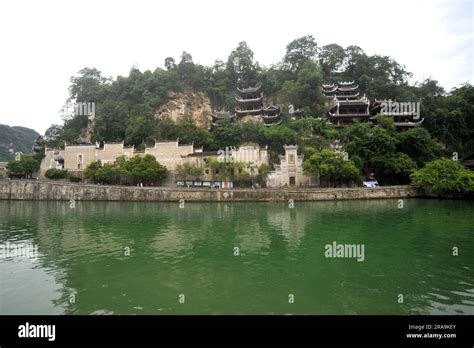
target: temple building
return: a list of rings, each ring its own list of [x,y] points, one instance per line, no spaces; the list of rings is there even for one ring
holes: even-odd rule
[[[255,121],[261,123],[266,126],[270,126],[280,124],[282,120],[281,117],[281,112],[280,108],[272,105],[266,106],[264,104],[263,97],[263,93],[261,90],[261,86],[256,87],[242,88],[244,89],[237,88],[237,95],[235,96],[236,106],[233,114],[225,111],[215,111],[212,113],[213,125],[215,125],[217,121],[224,119],[238,122]]]
[[[304,110],[297,108],[299,109],[293,109],[292,112],[290,110],[290,114],[291,120],[297,120],[302,119]]]
[[[376,120],[375,118],[377,114],[383,114],[392,117],[397,129],[416,127],[420,126],[423,121],[419,119],[419,103],[400,103],[376,99],[371,103],[364,94],[361,98],[358,89],[359,86],[352,81],[340,82],[336,84],[324,84],[321,86],[322,92],[327,98],[326,106],[328,110],[327,116],[329,121],[337,128],[341,128],[352,123],[352,119],[357,119],[375,124]]]
[[[328,119],[337,129],[345,126],[351,124],[353,119],[358,119],[362,121],[370,121],[370,103],[365,94],[361,97],[359,96],[358,85],[354,85],[354,81],[349,82],[338,82],[338,84],[326,84],[322,85],[322,93],[329,99],[326,103],[328,110]]]
[[[212,118],[212,125],[215,126],[219,120],[223,120],[234,121],[236,114],[232,114],[228,111],[215,111],[211,114]]]
[[[418,127],[423,123],[424,119],[419,117],[419,103],[397,103],[390,100],[379,100],[375,99],[370,106],[371,120],[375,122],[375,117],[377,114],[381,114],[389,116],[393,118],[396,129],[405,129],[409,128]]]

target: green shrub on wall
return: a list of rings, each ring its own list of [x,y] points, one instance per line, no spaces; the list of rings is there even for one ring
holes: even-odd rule
[[[52,168],[54,169],[49,169],[45,172],[45,176],[50,179],[62,179],[67,177],[68,175],[68,174],[67,170],[57,169],[56,169]]]
[[[75,176],[69,176],[69,180],[72,182],[77,183],[77,182],[81,182],[83,180],[79,177]]]

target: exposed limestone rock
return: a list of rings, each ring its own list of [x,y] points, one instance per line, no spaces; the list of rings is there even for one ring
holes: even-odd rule
[[[169,93],[170,100],[159,108],[155,113],[155,117],[159,120],[166,118],[169,118],[174,121],[178,121],[183,117],[188,116],[192,117],[196,126],[208,129],[211,127],[212,117],[211,115],[212,111],[211,103],[209,98],[206,94],[202,92],[187,91],[178,93],[172,92]]]
[[[94,123],[93,120],[89,119],[88,118],[87,125],[87,126],[81,130],[81,133],[79,137],[75,142],[78,144],[88,144],[92,143],[92,139]]]

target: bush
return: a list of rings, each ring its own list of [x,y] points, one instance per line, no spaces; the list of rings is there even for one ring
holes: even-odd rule
[[[102,167],[102,164],[100,160],[95,160],[97,161],[94,161],[89,164],[84,171],[84,176],[86,179],[93,180],[95,176],[97,170]]]
[[[304,173],[309,176],[318,177],[323,180],[336,184],[350,183],[359,180],[360,171],[352,160],[350,159],[345,160],[343,153],[335,153],[329,149],[324,149],[320,151],[314,149],[308,148],[305,150],[307,150],[310,155],[303,163]]]
[[[77,183],[77,182],[81,182],[83,180],[79,177],[75,176],[69,176],[69,180],[72,182]]]
[[[52,168],[54,169],[49,169],[45,172],[45,176],[50,179],[62,179],[67,177],[68,175],[68,174],[67,170],[57,169],[56,169]]]
[[[20,160],[10,161],[7,166],[7,172],[9,177],[22,177],[31,178],[33,174],[37,168],[37,163],[33,156],[29,155],[22,155]]]
[[[432,193],[439,192],[443,193],[456,192],[474,192],[474,172],[472,172],[456,161],[447,158],[444,158],[427,163],[425,167],[414,172],[410,176],[413,184],[417,186],[426,192]]]
[[[97,183],[112,184],[132,184],[134,185],[139,183],[155,185],[153,184],[159,184],[166,179],[167,173],[166,167],[157,162],[154,156],[148,154],[143,157],[134,157],[128,160],[123,156],[118,157],[113,164],[109,163],[102,165],[100,161],[93,161],[85,170],[84,176],[88,179]]]

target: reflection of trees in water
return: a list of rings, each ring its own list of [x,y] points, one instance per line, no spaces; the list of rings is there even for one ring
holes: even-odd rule
[[[331,241],[365,243],[366,261],[362,263],[320,259],[322,265],[301,265],[307,277],[313,272],[321,273],[314,286],[323,278],[333,286],[327,293],[352,294],[351,298],[341,298],[341,305],[351,308],[363,302],[364,296],[373,296],[391,300],[392,292],[402,291],[399,285],[412,290],[407,302],[420,313],[430,311],[435,312],[443,306],[449,310],[469,311],[473,306],[459,304],[468,299],[467,293],[472,293],[473,275],[464,253],[454,261],[451,255],[451,246],[456,245],[465,250],[474,250],[469,218],[473,211],[473,203],[430,200],[404,200],[404,209],[399,209],[396,200],[311,202],[296,202],[293,210],[283,203],[186,203],[184,209],[180,209],[177,203],[76,202],[76,209],[69,209],[69,202],[0,202],[0,241],[29,240],[38,246],[40,257],[36,265],[55,277],[55,281],[62,286],[60,298],[54,303],[68,307],[67,313],[89,313],[99,310],[112,310],[119,313],[122,293],[126,288],[127,296],[134,300],[157,296],[150,293],[159,282],[168,285],[169,296],[173,296],[187,278],[201,288],[205,288],[206,283],[223,282],[231,287],[235,276],[230,272],[226,257],[231,257],[234,246],[238,246],[243,254],[267,255],[283,241],[288,250],[303,250],[306,259],[313,259],[320,243],[322,254],[324,244]],[[132,255],[128,260],[123,253],[125,246],[131,247]],[[77,299],[75,304],[68,303],[71,292],[76,292]],[[461,277],[465,279],[465,284],[451,282]],[[357,294],[352,293],[354,287],[362,290]],[[399,311],[395,301],[393,311]],[[204,273],[209,279],[201,279]],[[210,271],[209,264],[216,266]],[[98,302],[103,308],[95,307]]]
[[[258,221],[250,220],[243,223],[235,230],[234,246],[239,248],[241,254],[245,255],[251,253],[264,254],[268,254],[271,244],[271,240],[269,235],[269,231]]]

